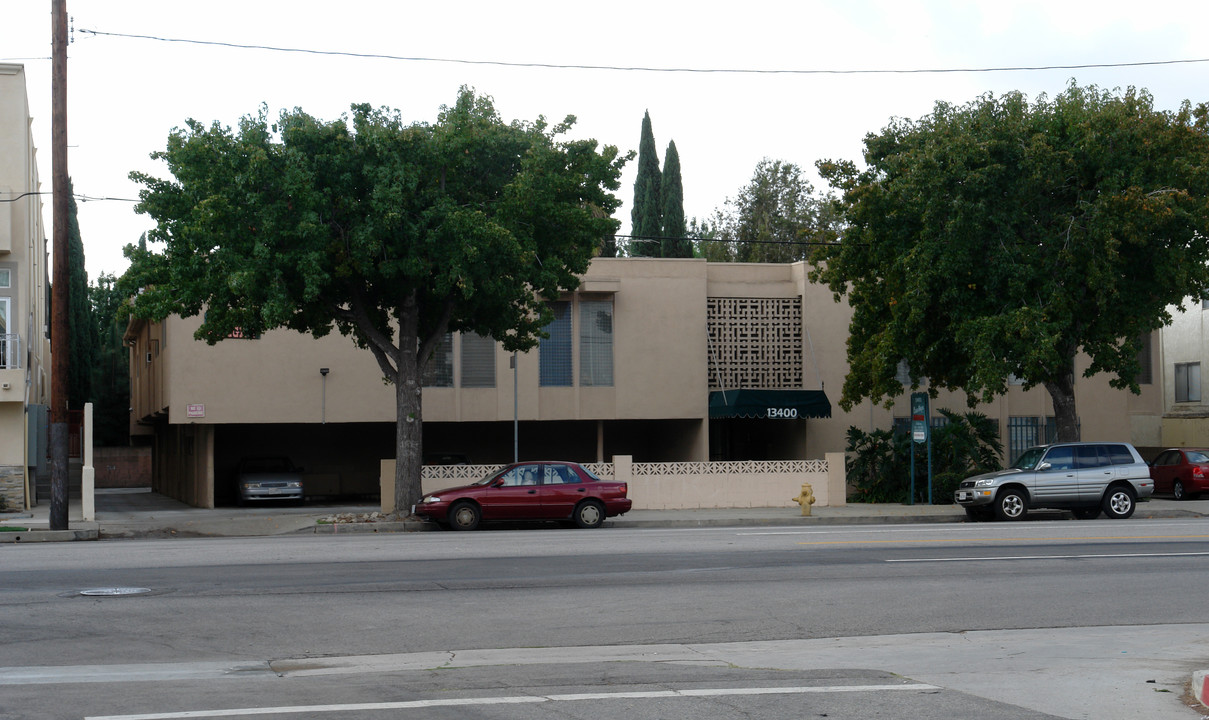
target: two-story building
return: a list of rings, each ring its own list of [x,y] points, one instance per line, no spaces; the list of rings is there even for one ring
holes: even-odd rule
[[[1209,356],[1209,300],[1189,299],[1182,306],[1169,308],[1173,318],[1172,324],[1164,330],[1162,345],[1164,376],[1164,415],[1162,423],[1162,445],[1172,447],[1209,447],[1209,403],[1204,396],[1201,372],[1202,364]]]
[[[50,348],[48,338],[48,280],[46,234],[43,224],[41,187],[38,176],[36,150],[33,142],[24,68],[21,64],[0,64],[0,498],[7,508],[29,508],[37,469],[44,466],[49,398]]]
[[[808,264],[728,264],[695,259],[597,258],[576,289],[554,304],[555,318],[539,348],[514,357],[483,337],[450,334],[427,367],[423,397],[424,451],[427,462],[500,463],[513,459],[556,458],[594,462],[626,454],[638,462],[817,459],[845,448],[848,427],[887,428],[908,416],[907,398],[888,408],[865,401],[846,413],[835,405],[847,371],[846,344],[851,311],[826,288],[808,281]],[[155,489],[204,508],[231,500],[233,466],[245,455],[284,454],[306,469],[309,494],[378,493],[379,460],[394,457],[395,399],[370,353],[337,334],[319,339],[283,329],[209,345],[192,339],[201,319],[172,317],[161,323],[130,322],[125,339],[131,347],[132,429],[153,444]],[[1076,362],[1077,400],[1084,439],[1125,439],[1141,446],[1158,446],[1162,411],[1160,387],[1147,374],[1139,396],[1110,388],[1107,376],[1081,378],[1087,358]],[[1052,404],[1044,390],[1013,385],[1005,395],[977,409],[998,421],[1010,457],[1052,433]],[[942,392],[931,407],[966,411],[965,395]],[[1158,348],[1147,350],[1151,367]]]

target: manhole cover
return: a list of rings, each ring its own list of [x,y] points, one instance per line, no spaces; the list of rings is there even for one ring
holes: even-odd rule
[[[105,588],[95,588],[78,591],[80,595],[89,596],[120,596],[146,594],[151,592],[151,588],[137,587],[109,587]]]

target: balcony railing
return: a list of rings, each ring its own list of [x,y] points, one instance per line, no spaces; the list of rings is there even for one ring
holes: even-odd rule
[[[21,357],[20,348],[20,336],[16,334],[0,334],[0,369],[15,369],[20,368],[20,361]]]

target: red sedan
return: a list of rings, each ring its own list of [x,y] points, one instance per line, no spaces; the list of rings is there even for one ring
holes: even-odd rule
[[[575,462],[532,461],[512,464],[470,485],[446,489],[425,496],[415,508],[416,514],[459,530],[473,530],[482,522],[513,520],[572,520],[579,528],[597,528],[606,518],[623,514],[631,509],[632,502],[627,496],[627,483],[602,480]]]
[[[1171,493],[1176,500],[1195,499],[1200,493],[1209,491],[1209,450],[1197,448],[1166,449],[1151,463],[1150,474],[1153,479],[1156,493]]]

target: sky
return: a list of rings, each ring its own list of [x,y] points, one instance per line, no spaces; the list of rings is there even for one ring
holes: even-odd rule
[[[607,3],[477,0],[424,3],[394,0],[175,3],[162,0],[67,0],[73,38],[68,50],[68,168],[73,179],[89,277],[126,270],[122,249],[154,225],[134,209],[140,187],[127,177],[132,170],[167,177],[164,165],[149,158],[186,119],[233,126],[265,104],[271,117],[295,107],[324,120],[337,119],[356,102],[399,109],[405,121],[432,122],[464,84],[492,97],[504,120],[578,117],[572,136],[637,151],[644,110],[649,112],[661,158],[673,140],[681,160],[686,217],[708,218],[747,183],[761,158],[799,164],[821,191],[813,163],[823,158],[860,161],[865,135],[881,131],[894,117],[920,119],[940,100],[961,105],[985,93],[1024,92],[1030,99],[1060,93],[1070,81],[1105,88],[1146,87],[1160,109],[1176,109],[1182,101],[1209,102],[1209,61],[1128,67],[1130,63],[1209,60],[1209,1],[1136,2],[1064,0],[897,0],[750,0],[742,3],[615,0]],[[51,0],[0,0],[0,62],[23,62],[43,191],[51,190]],[[628,164],[618,193],[621,234],[628,231],[637,161]],[[900,71],[1089,65],[1118,64],[1104,68],[918,73]],[[360,57],[230,47],[244,45],[404,58]],[[666,72],[607,68],[785,71],[784,73]],[[48,234],[51,201],[43,203]]]

